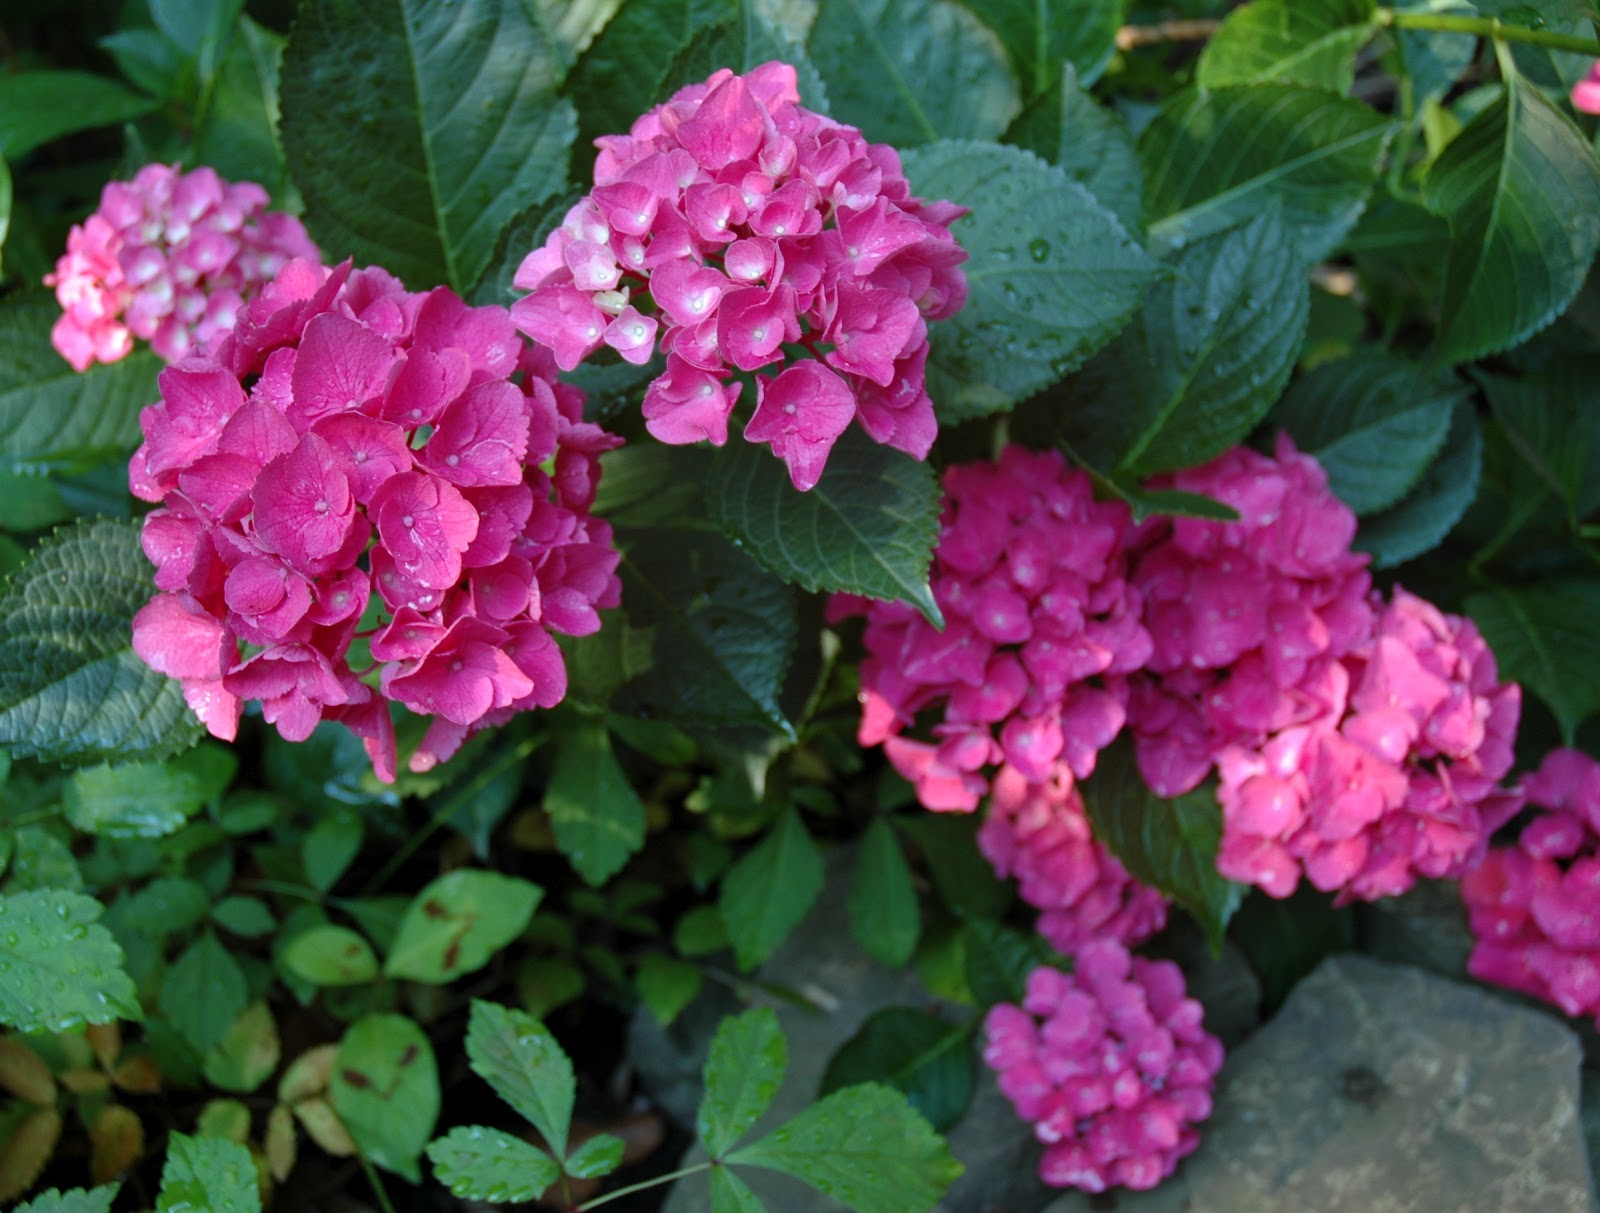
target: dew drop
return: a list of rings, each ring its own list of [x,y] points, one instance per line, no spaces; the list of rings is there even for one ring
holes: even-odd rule
[[[1035,262],[1044,262],[1048,257],[1051,251],[1049,242],[1042,238],[1037,237],[1029,241],[1028,248],[1030,255]]]

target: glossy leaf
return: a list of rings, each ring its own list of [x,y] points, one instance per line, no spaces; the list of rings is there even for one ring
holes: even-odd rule
[[[125,971],[123,951],[108,930],[98,923],[103,908],[92,898],[79,893],[50,889],[0,895],[0,1014],[0,1022],[25,1032],[65,1032],[84,1024],[99,1024],[141,1017],[135,987]]]
[[[192,1137],[173,1132],[168,1139],[166,1158],[155,1213],[192,1213],[196,1210],[227,1210],[231,1213],[261,1213],[261,1202],[255,1164],[248,1149],[243,1145],[218,1137],[200,1136]]]
[[[576,1086],[571,1062],[546,1027],[525,1013],[488,1002],[474,1001],[470,1014],[466,1048],[471,1067],[509,1105],[538,1129],[557,1156],[565,1156]]]
[[[609,1174],[621,1165],[627,1144],[620,1138],[609,1134],[597,1134],[573,1150],[563,1165],[568,1174],[581,1179],[597,1178]]]
[[[784,812],[771,832],[729,870],[722,883],[718,904],[741,969],[747,970],[771,955],[811,908],[823,885],[823,866],[820,854],[797,813],[792,807]]]
[[[587,716],[561,734],[543,804],[554,832],[557,847],[589,885],[600,886],[616,874],[645,843],[646,809],[619,763],[603,720]]]
[[[522,932],[542,897],[542,889],[525,880],[481,869],[458,869],[434,880],[415,895],[406,911],[384,965],[385,975],[441,984],[478,970]]]
[[[1591,406],[1595,377],[1600,368],[1592,358],[1560,358],[1526,377],[1480,374],[1476,378],[1483,388],[1496,422],[1512,447],[1545,483],[1561,497],[1572,523],[1600,507],[1600,418]]]
[[[1062,168],[1071,179],[1084,186],[1104,208],[1112,212],[1128,233],[1142,231],[1142,172],[1132,134],[1123,119],[1096,101],[1083,86],[1069,63],[1046,91],[1028,105],[1008,131],[1005,139]]]
[[[1499,587],[1467,597],[1466,611],[1491,646],[1501,680],[1519,682],[1548,705],[1557,720],[1567,745],[1573,744],[1577,730],[1600,706],[1600,639],[1595,630],[1596,611],[1600,611],[1600,580],[1589,578],[1561,578],[1523,587]]]
[[[205,1056],[204,1071],[208,1083],[223,1090],[241,1093],[251,1092],[262,1086],[276,1069],[281,1055],[281,1045],[276,1023],[269,1005],[259,1001],[252,1004],[231,1025],[219,1044]]]
[[[1311,5],[1298,0],[1253,0],[1233,11],[1205,46],[1196,69],[1197,82],[1207,88],[1272,81],[1301,83],[1344,94],[1353,86],[1356,53],[1377,30],[1372,0],[1321,0]]]
[[[704,1089],[696,1120],[696,1134],[712,1158],[720,1159],[755,1123],[770,1106],[781,1085],[787,1063],[787,1043],[773,1010],[767,1007],[757,1007],[723,1020],[713,1040],[704,1069]]]
[[[174,833],[223,790],[208,780],[210,756],[220,756],[224,786],[238,765],[229,752],[209,749],[196,749],[164,764],[148,763],[125,764],[114,767],[103,765],[78,770],[67,780],[62,799],[68,820],[79,830],[111,838],[160,837]]]
[[[421,1174],[418,1161],[432,1133],[440,1107],[439,1079],[433,1050],[426,1034],[410,1019],[396,1014],[377,1014],[354,1022],[341,1040],[329,1087],[331,1106],[361,1151],[374,1163],[417,1183]]]
[[[457,1198],[503,1203],[534,1201],[561,1177],[561,1166],[544,1151],[511,1134],[484,1126],[460,1126],[428,1145],[427,1152],[437,1177]]]
[[[826,1094],[857,1083],[879,1082],[899,1090],[936,1131],[947,1131],[961,1119],[972,1099],[975,1073],[971,1028],[913,1008],[891,1007],[873,1014],[830,1060],[818,1092]]]

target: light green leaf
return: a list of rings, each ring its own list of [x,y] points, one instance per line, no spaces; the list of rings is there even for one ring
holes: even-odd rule
[[[475,284],[490,260],[500,231],[516,214],[563,190],[577,118],[570,102],[555,95],[560,64],[520,0],[314,0],[301,7],[283,60],[281,77],[282,137],[291,173],[305,201],[307,228],[325,248],[385,267],[416,290],[447,283],[462,293]]]
[[[283,965],[296,976],[318,987],[335,987],[361,984],[377,979],[380,970],[378,960],[367,940],[349,928],[323,923],[312,927],[296,936],[284,947],[281,958]]]
[[[532,9],[561,65],[562,74],[569,70],[623,6],[624,0],[531,0]]]
[[[265,1002],[255,1002],[236,1019],[218,1045],[206,1054],[204,1061],[205,1078],[213,1086],[227,1091],[247,1093],[258,1089],[276,1069],[281,1055],[280,1039],[272,1011]]]
[[[130,642],[132,617],[153,595],[152,570],[140,547],[137,523],[95,520],[64,529],[35,549],[28,564],[12,578],[0,600],[0,744],[9,746],[14,756],[83,764],[110,759],[160,759],[192,745],[201,732],[176,682],[147,668],[133,653]]]
[[[206,930],[183,951],[168,970],[161,984],[160,999],[163,1016],[198,1052],[203,1053],[219,1043],[248,1002],[246,980],[238,963],[210,930]]]
[[[1319,90],[1291,84],[1269,83],[1210,90],[1189,88],[1175,95],[1145,131],[1138,146],[1146,175],[1145,201],[1151,240],[1160,245],[1182,245],[1255,217],[1276,200],[1305,264],[1325,257],[1352,227],[1365,205],[1393,125],[1366,105]]]
[[[1321,365],[1295,382],[1273,412],[1272,422],[1288,430],[1300,451],[1315,456],[1326,470],[1334,493],[1361,517],[1391,507],[1414,488],[1445,444],[1454,410],[1468,395],[1467,389],[1450,374],[1431,371],[1399,357],[1373,350]]]
[[[332,888],[360,851],[365,832],[361,819],[352,812],[320,819],[305,835],[300,848],[302,863],[308,880],[315,889],[325,893]]]
[[[1390,568],[1433,549],[1450,533],[1476,497],[1481,473],[1483,440],[1476,412],[1467,402],[1456,406],[1443,450],[1414,489],[1395,506],[1362,520],[1353,547],[1371,553],[1375,568]]]
[[[258,898],[246,896],[230,896],[216,904],[212,912],[213,920],[227,931],[244,938],[258,938],[273,931],[277,923],[266,903]]]
[[[561,1176],[561,1166],[544,1151],[509,1133],[481,1126],[459,1126],[426,1147],[437,1178],[461,1199],[504,1203],[536,1201]]]
[[[937,627],[944,623],[928,583],[928,568],[938,539],[941,493],[930,466],[873,441],[852,427],[835,445],[820,482],[807,493],[795,493],[783,464],[752,443],[732,443],[717,454],[707,496],[713,517],[725,531],[768,570],[810,591],[841,591],[912,603]]]
[[[722,882],[718,904],[741,970],[748,970],[769,956],[807,913],[821,890],[823,875],[822,858],[796,811],[789,807],[763,841],[733,865]]]
[[[16,1207],[13,1213],[110,1213],[111,1203],[119,1189],[118,1185],[93,1188],[92,1190],[74,1189],[64,1192],[53,1188]]]
[[[174,1131],[169,1137],[160,1190],[157,1199],[157,1213],[210,1213],[225,1210],[229,1213],[259,1213],[262,1207],[255,1164],[246,1146],[218,1137],[190,1137]]]
[[[1196,82],[1207,88],[1271,81],[1303,83],[1346,95],[1353,85],[1356,53],[1376,31],[1373,0],[1320,0],[1312,5],[1299,0],[1254,0],[1234,10],[1205,46],[1196,69]]]
[[[646,828],[646,808],[619,765],[603,720],[586,716],[561,734],[543,804],[553,826],[557,847],[590,886],[599,886],[615,875],[644,844]]]
[[[712,1159],[719,1159],[751,1128],[771,1104],[781,1086],[787,1062],[787,1042],[771,1007],[756,1007],[723,1020],[714,1036],[704,1069],[704,1088],[696,1119],[696,1133]]]
[[[25,1032],[65,1032],[82,1025],[142,1018],[134,986],[124,969],[123,952],[109,931],[99,923],[102,905],[87,895],[61,890],[39,890],[0,895],[0,1022]]]
[[[1004,132],[1020,110],[1019,94],[1000,41],[971,12],[945,0],[822,0],[807,44],[811,57],[826,83],[831,116],[860,127],[870,139],[906,148],[943,139],[994,139]]]
[[[710,1185],[712,1204],[710,1213],[767,1213],[766,1207],[748,1185],[727,1167],[716,1167],[711,1172]]]
[[[111,910],[112,926],[120,930],[124,927],[146,933],[158,938],[187,930],[202,921],[210,907],[211,897],[206,888],[194,880],[174,877],[158,877],[116,903]]]
[[[883,963],[895,968],[904,965],[914,952],[921,929],[920,909],[910,870],[895,833],[883,817],[873,819],[860,840],[849,903],[853,934],[866,950]]]
[[[942,421],[953,422],[1005,409],[1056,381],[1112,338],[1138,305],[1157,270],[1147,255],[1130,239],[1115,217],[1063,171],[1018,148],[969,142],[944,142],[906,153],[903,164],[914,189],[921,196],[949,198],[971,208],[972,214],[956,226],[956,236],[971,255],[965,267],[971,294],[965,309],[932,330],[928,387]]]
[[[608,1134],[597,1134],[578,1146],[565,1161],[564,1167],[568,1174],[579,1179],[596,1178],[612,1173],[620,1165],[627,1145],[621,1138]]]
[[[974,1086],[973,1025],[957,1024],[913,1008],[891,1007],[874,1013],[830,1059],[818,1090],[823,1095],[858,1083],[880,1082],[903,1093],[912,1107],[929,1121],[936,1131],[946,1131],[958,1122],[971,1102]]]
[[[1550,707],[1567,745],[1572,745],[1578,729],[1600,706],[1600,637],[1594,625],[1600,607],[1600,580],[1589,578],[1563,578],[1523,587],[1499,587],[1467,597],[1466,610],[1493,650],[1500,679],[1522,683]]]
[[[1549,324],[1568,306],[1582,285],[1600,242],[1600,162],[1574,124],[1535,89],[1514,78],[1499,98],[1466,126],[1431,166],[1424,182],[1425,203],[1450,223],[1451,243],[1443,290],[1437,358],[1442,362],[1464,362],[1516,345]]]
[[[1024,99],[1038,96],[1055,83],[1064,64],[1092,85],[1106,67],[1115,48],[1115,38],[1128,10],[1128,0],[964,0],[967,6],[996,33],[1003,44],[1022,87]]]
[[[538,1129],[558,1157],[565,1157],[576,1087],[572,1064],[556,1040],[540,1022],[526,1014],[497,1004],[474,1000],[471,1008],[466,1046],[471,1067],[510,1106]]]
[[[1062,168],[1071,179],[1084,186],[1104,208],[1112,212],[1128,233],[1142,231],[1142,171],[1131,132],[1121,118],[1095,100],[1081,84],[1069,63],[1049,89],[1028,105],[1007,133],[1005,139]]]
[[[650,953],[641,958],[635,973],[635,986],[643,1003],[662,1026],[669,1025],[694,998],[701,988],[703,979],[700,967],[660,953]]]
[[[37,148],[68,134],[129,121],[157,108],[158,102],[104,76],[85,72],[56,70],[29,70],[0,73],[0,156],[15,163]]]
[[[365,1017],[349,1027],[340,1043],[329,1090],[333,1109],[361,1151],[373,1162],[415,1183],[420,1182],[419,1158],[432,1133],[440,1108],[440,1090],[435,1056],[426,1034],[412,1020],[393,1013]]]
[[[63,803],[68,820],[79,830],[111,838],[162,837],[178,830],[202,808],[209,796],[198,778],[178,760],[163,764],[140,763],[117,766],[100,765],[74,771],[63,790]]]
[[[459,869],[429,883],[411,900],[383,969],[388,976],[442,984],[479,969],[523,931],[542,896],[542,889],[525,880],[485,870]]]
[[[866,1084],[838,1090],[810,1106],[770,1135],[730,1155],[731,1162],[770,1168],[794,1176],[861,1213],[926,1213],[963,1170],[944,1142],[899,1092],[878,1084]]]

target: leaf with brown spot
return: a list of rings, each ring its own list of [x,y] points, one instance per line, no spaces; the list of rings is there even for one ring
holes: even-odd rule
[[[431,882],[412,901],[401,922],[383,970],[389,976],[431,983],[444,983],[480,969],[524,930],[542,896],[542,889],[525,880],[482,869],[460,869]]]
[[[122,1060],[111,1074],[111,1081],[121,1090],[135,1094],[155,1094],[161,1089],[162,1075],[154,1059],[147,1055],[141,1055]]]
[[[321,1098],[311,1098],[295,1103],[292,1108],[293,1113],[315,1143],[326,1153],[334,1157],[350,1157],[356,1154],[356,1146],[348,1131],[329,1103]]]
[[[48,1066],[34,1051],[17,1039],[0,1039],[0,1086],[26,1101],[43,1107],[51,1107],[55,1103],[57,1091],[56,1084]]]
[[[96,1186],[110,1183],[122,1177],[143,1154],[145,1141],[142,1123],[133,1111],[120,1104],[107,1104],[95,1119],[90,1130],[92,1183]]]
[[[277,1104],[269,1113],[264,1141],[266,1158],[269,1170],[274,1180],[280,1183],[286,1180],[296,1161],[297,1148],[294,1115],[287,1105]]]
[[[286,1069],[278,1087],[278,1097],[281,1102],[291,1105],[326,1091],[330,1082],[338,1051],[337,1043],[327,1043],[309,1049],[294,1059]]]
[[[53,1107],[32,1112],[0,1146],[0,1205],[16,1199],[33,1186],[54,1150],[62,1130],[62,1117]]]

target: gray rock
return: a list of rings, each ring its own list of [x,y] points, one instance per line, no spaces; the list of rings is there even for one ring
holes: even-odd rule
[[[1381,959],[1415,965],[1446,977],[1467,980],[1467,961],[1475,943],[1456,881],[1422,881],[1404,895],[1357,906],[1357,918],[1362,949]]]
[[[1215,1115],[1205,1128],[1201,1146],[1170,1181],[1152,1193],[1062,1197],[1046,1213],[1116,1210],[1131,1213],[1275,1213],[1286,1209],[1341,1213],[1593,1213],[1595,1200],[1578,1109],[1580,1051],[1574,1034],[1555,1019],[1476,988],[1360,955],[1332,956],[1294,990],[1279,1015],[1230,1056],[1219,1082]]]

